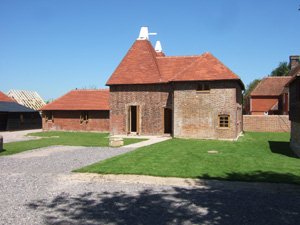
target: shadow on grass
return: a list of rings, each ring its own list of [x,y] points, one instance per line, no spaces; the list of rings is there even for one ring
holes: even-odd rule
[[[296,184],[300,185],[300,175],[297,175],[289,173],[282,173],[263,171],[251,171],[253,172],[243,173],[237,173],[231,172],[233,173],[227,173],[226,176],[219,177],[217,176],[211,176],[207,174],[205,174],[202,176],[197,179],[210,179],[219,180],[240,181],[260,182],[279,183]]]
[[[78,225],[83,224],[87,225],[106,224],[124,225],[125,224],[135,225],[196,224],[262,224],[266,225],[271,224],[300,224],[300,196],[286,192],[281,193],[247,189],[227,190],[211,187],[204,188],[174,188],[163,189],[158,187],[135,192],[131,194],[122,191],[100,192],[89,192],[76,195],[70,195],[66,193],[62,193],[49,200],[44,199],[32,202],[27,205],[31,210],[34,210],[43,215],[44,222],[48,225],[61,225],[69,224]]]
[[[290,143],[288,142],[273,141],[269,141],[269,146],[272,152],[278,154],[284,155],[289,157],[298,158],[295,154],[291,149],[290,147]]]

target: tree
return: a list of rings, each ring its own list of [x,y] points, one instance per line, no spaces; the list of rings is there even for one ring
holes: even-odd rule
[[[289,74],[290,68],[287,62],[280,62],[277,68],[276,68],[272,71],[270,76],[287,76],[288,72]]]
[[[246,88],[244,93],[244,97],[250,96],[249,95],[252,91],[257,85],[261,80],[260,79],[256,79],[254,80],[248,84]]]

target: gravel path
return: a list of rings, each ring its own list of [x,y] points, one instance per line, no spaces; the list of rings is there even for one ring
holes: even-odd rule
[[[124,148],[115,149],[105,148],[61,147],[57,146],[38,150],[33,150],[10,156],[0,157],[0,225],[19,224],[25,225],[42,224],[51,224],[62,225],[73,224],[77,225],[84,224],[90,225],[103,224],[129,224],[133,225],[142,224],[252,224],[300,224],[300,195],[299,186],[287,185],[272,185],[285,188],[265,188],[265,184],[247,187],[247,183],[233,185],[233,182],[218,182],[223,185],[215,185],[213,181],[204,186],[195,188],[164,185],[159,185],[136,183],[128,183],[98,179],[79,179],[80,175],[71,175],[71,170],[132,150]]]

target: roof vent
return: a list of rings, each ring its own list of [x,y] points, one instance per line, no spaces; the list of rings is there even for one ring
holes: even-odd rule
[[[155,51],[159,53],[162,52],[162,48],[161,43],[160,41],[156,41],[155,47]]]
[[[141,27],[139,35],[138,40],[149,40],[149,36],[152,35],[157,35],[157,33],[149,33],[148,28],[149,27]]]

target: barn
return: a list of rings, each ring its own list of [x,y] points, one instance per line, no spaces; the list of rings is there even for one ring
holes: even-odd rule
[[[38,129],[42,127],[42,120],[39,112],[35,110],[31,109],[19,104],[9,97],[2,92],[0,90],[0,130],[3,131],[24,130],[29,129]]]
[[[78,90],[77,89],[69,92],[61,97],[50,103],[41,108],[43,117],[43,130],[57,130],[80,131],[94,131],[105,132],[109,131],[109,92],[107,89],[101,90],[86,90],[88,89]]]

